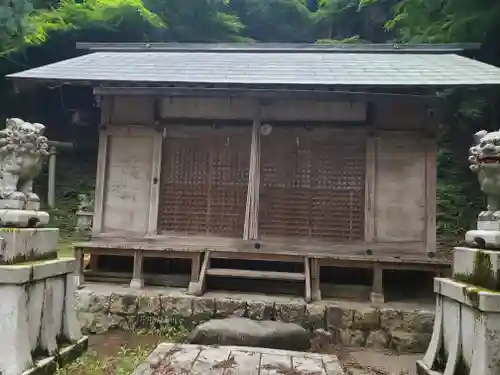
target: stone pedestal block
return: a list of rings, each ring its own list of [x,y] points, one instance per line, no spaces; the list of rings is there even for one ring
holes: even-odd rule
[[[435,278],[436,314],[432,338],[423,360],[417,362],[417,374],[436,375],[496,375],[500,374],[500,293],[482,290],[470,285],[443,278]]]
[[[40,260],[57,257],[57,249],[59,238],[59,229],[55,228],[0,228],[0,236],[2,243],[0,250],[0,264],[11,264],[24,261]]]
[[[42,227],[48,224],[50,217],[48,213],[43,211],[30,210],[24,209],[0,209],[0,224],[4,227]]]
[[[500,269],[500,252],[493,250],[485,250],[463,247],[455,247],[453,254],[453,275],[471,275],[475,272],[477,272],[477,267],[489,269],[490,274],[495,276]]]
[[[82,343],[87,340],[82,336],[74,307],[74,298],[75,286],[72,274],[76,265],[74,259],[42,261],[28,264],[4,265],[0,266],[0,331],[0,374],[5,375],[20,375],[34,366],[32,353],[41,351],[55,358],[61,355],[58,345],[61,340],[71,344]]]
[[[465,242],[470,246],[478,246],[482,248],[495,249],[500,249],[500,230],[482,230],[478,229],[476,230],[472,230],[467,232],[465,236]]]

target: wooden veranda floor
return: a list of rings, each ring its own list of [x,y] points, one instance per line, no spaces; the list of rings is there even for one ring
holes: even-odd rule
[[[144,258],[170,258],[191,260],[191,281],[189,285],[190,293],[198,295],[203,294],[206,277],[211,276],[298,281],[304,282],[306,300],[316,300],[321,298],[319,280],[322,266],[329,266],[373,269],[373,285],[372,296],[383,299],[383,290],[382,283],[384,270],[413,270],[430,271],[439,276],[450,269],[449,260],[440,258],[426,252],[423,243],[375,243],[353,242],[341,244],[335,244],[318,241],[306,241],[298,239],[268,239],[248,241],[236,239],[213,237],[170,235],[159,235],[140,239],[131,237],[104,236],[75,244],[75,252],[80,265],[78,271],[83,281],[83,254],[126,256],[134,256],[134,268],[132,276],[131,286],[142,287],[144,281],[142,266]],[[211,259],[222,259],[300,263],[304,265],[304,272],[280,272],[217,268],[211,268]]]

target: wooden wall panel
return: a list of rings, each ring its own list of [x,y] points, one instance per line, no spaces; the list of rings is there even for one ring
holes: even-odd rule
[[[164,147],[162,169],[161,204],[159,216],[159,230],[163,233],[169,232],[222,235],[241,238],[243,233],[247,193],[249,160],[251,136],[251,127],[228,127],[215,129],[208,127],[168,127]]]
[[[126,233],[146,234],[148,232],[152,174],[152,167],[155,133],[153,129],[144,129],[140,135],[126,132],[108,135],[107,149],[106,175],[103,196],[103,208],[102,233],[113,233],[117,232]]]
[[[154,124],[154,102],[153,98],[144,96],[115,96],[105,98],[111,101],[109,105],[111,110],[111,115],[109,118],[110,123],[116,125],[130,125],[134,124],[139,125],[150,125]]]
[[[324,128],[315,128],[308,130],[303,127],[284,127],[274,127],[270,135],[261,137],[261,175],[260,232],[263,237],[308,237],[312,239],[344,242],[364,239],[365,137],[365,130]]]
[[[375,198],[375,235],[377,241],[413,241],[420,242],[425,240],[426,200],[426,159],[425,142],[418,133],[380,132],[377,141],[377,156]]]
[[[366,104],[359,102],[355,103],[343,102],[321,102],[297,100],[277,100],[262,106],[261,111],[261,120],[266,121],[278,120],[283,121],[313,120],[318,121],[329,121],[362,122],[366,120]],[[253,119],[255,111],[255,102],[249,99],[193,98],[174,97],[163,99],[160,112],[162,118],[221,119]]]

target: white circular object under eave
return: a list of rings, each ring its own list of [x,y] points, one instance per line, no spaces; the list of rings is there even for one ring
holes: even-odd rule
[[[264,124],[263,126],[262,124],[260,131],[261,129],[261,134],[265,136],[269,135],[272,131],[273,128],[272,127],[270,124]]]

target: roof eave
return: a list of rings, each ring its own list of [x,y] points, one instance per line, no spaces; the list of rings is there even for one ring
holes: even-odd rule
[[[223,52],[227,53],[234,52],[257,53],[338,53],[428,53],[434,54],[451,53],[461,53],[467,51],[475,51],[480,49],[481,43],[428,44],[406,44],[388,43],[366,44],[305,44],[283,43],[88,43],[76,42],[76,48],[82,50],[87,50],[93,52],[162,52],[210,52],[219,53]]]

